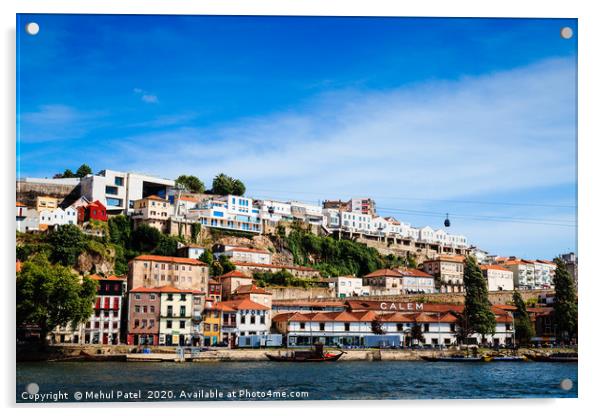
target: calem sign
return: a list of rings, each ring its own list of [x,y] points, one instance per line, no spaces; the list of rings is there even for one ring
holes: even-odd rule
[[[406,303],[398,302],[380,302],[380,310],[397,311],[419,311],[424,309],[423,303],[416,303],[410,302]]]

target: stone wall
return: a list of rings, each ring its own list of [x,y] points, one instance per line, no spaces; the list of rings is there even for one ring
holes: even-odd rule
[[[16,182],[16,200],[23,203],[28,206],[35,206],[36,196],[50,196],[58,198],[61,206],[66,207],[70,205],[80,197],[80,185],[52,184],[41,183],[21,181],[20,180]]]
[[[331,299],[336,297],[336,293],[334,289],[328,288],[306,288],[308,289],[297,287],[266,287],[266,290],[273,294],[273,300],[300,299],[317,299],[326,298]]]
[[[435,293],[433,294],[416,294],[394,295],[372,296],[350,297],[345,300],[362,300],[381,301],[404,302],[442,303],[455,304],[464,304],[464,293]],[[512,301],[513,291],[497,291],[495,292],[489,292],[489,299],[492,304],[506,304]],[[553,293],[553,290],[528,290],[520,292],[523,300],[537,299],[540,294],[549,293]],[[298,292],[296,297],[282,297],[278,298],[274,297],[275,300],[311,299],[307,296],[303,296],[303,292]],[[317,297],[312,299],[319,301],[331,301],[337,299],[335,295],[330,297]],[[283,292],[282,295],[293,295],[294,293]]]

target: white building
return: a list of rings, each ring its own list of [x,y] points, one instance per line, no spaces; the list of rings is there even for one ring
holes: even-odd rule
[[[259,213],[259,209],[254,206],[251,198],[232,195],[222,196],[201,202],[196,208],[189,210],[186,216],[189,219],[198,220],[204,226],[212,228],[217,228],[256,233],[262,233],[262,225]]]
[[[363,279],[358,277],[352,276],[339,276],[326,279],[329,283],[329,287],[333,288],[336,292],[336,296],[339,298],[343,298],[357,296],[366,296],[370,294],[369,287],[363,285]]]
[[[270,222],[288,221],[292,221],[293,218],[291,210],[291,204],[288,202],[283,202],[272,200],[256,200],[255,205],[259,210],[261,220],[272,221]]]
[[[537,260],[533,262],[534,266],[534,279],[535,287],[545,289],[553,288],[553,281],[557,265],[554,262],[546,260]]]
[[[500,264],[500,265],[513,272],[514,287],[519,290],[528,290],[535,289],[535,268],[533,262],[519,259],[511,259]]]
[[[238,337],[252,335],[269,335],[271,326],[271,309],[264,305],[254,302],[246,298],[220,302],[215,304],[215,308],[221,312],[222,316],[222,321],[221,330],[222,340],[229,345],[234,345],[237,341]]]
[[[34,209],[30,208],[19,202],[16,202],[16,230],[20,232],[30,232],[39,230],[39,213]]]
[[[40,229],[50,228],[54,228],[59,226],[64,225],[70,224],[77,225],[77,211],[71,207],[65,208],[67,209],[58,208],[51,210],[41,210],[39,213],[39,219]]]
[[[144,198],[151,195],[156,195],[162,198],[166,198],[168,189],[175,186],[174,180],[160,178],[136,173],[115,171],[111,170],[104,170],[96,175],[89,175],[81,179],[81,195],[86,197],[89,201],[99,201],[107,207],[107,212],[111,214],[119,214],[130,213],[133,209],[134,201]]]
[[[512,271],[499,265],[481,265],[481,269],[485,278],[487,279],[489,291],[503,291],[505,290],[510,291],[514,290],[514,275]]]
[[[409,268],[396,270],[403,276],[401,279],[401,286],[402,292],[407,294],[418,293],[436,293],[435,280],[433,276],[421,270]]]
[[[267,264],[272,264],[272,253],[266,250],[243,247],[231,246],[225,246],[223,251],[214,253],[217,257],[224,256],[228,257],[231,261],[236,262]]]
[[[321,206],[304,203],[297,201],[290,202],[291,210],[291,214],[294,219],[298,219],[304,222],[312,224],[321,225],[323,222],[323,218],[324,218]]]

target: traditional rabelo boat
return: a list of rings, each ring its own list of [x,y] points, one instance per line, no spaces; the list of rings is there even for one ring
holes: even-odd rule
[[[441,356],[429,356],[425,355],[421,356],[422,360],[433,362],[486,362],[491,361],[492,357],[488,356],[480,356],[482,355],[474,356],[469,356],[458,354],[447,356],[439,355]]]
[[[323,344],[315,344],[311,350],[296,350],[288,351],[284,354],[280,353],[278,355],[266,353],[267,358],[272,361],[281,362],[318,362],[337,361],[346,352],[340,351],[337,353],[332,353],[324,352]]]
[[[568,352],[562,353],[558,353],[546,354],[540,354],[536,353],[530,354],[526,354],[526,357],[530,360],[538,362],[578,362],[578,352]]]

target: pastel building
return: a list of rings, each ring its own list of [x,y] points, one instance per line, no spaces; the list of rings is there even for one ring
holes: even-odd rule
[[[138,287],[129,291],[128,298],[128,327],[127,344],[132,345],[159,345],[159,337],[160,305],[161,301],[160,297],[161,289],[157,288]]]
[[[456,293],[464,291],[463,279],[464,271],[464,256],[440,256],[439,258],[431,260],[427,260],[423,262],[423,271],[435,277],[436,282],[438,286],[439,291],[445,293]]]
[[[222,293],[222,297],[224,300],[231,299],[234,293],[240,286],[249,285],[253,284],[253,278],[249,275],[239,270],[235,270],[230,272],[229,272],[215,278],[221,285]]]
[[[401,280],[402,292],[407,294],[418,293],[436,293],[435,280],[433,276],[421,270],[410,268],[406,268],[397,270],[402,276]]]
[[[196,317],[193,315],[194,295],[201,295],[201,291],[186,289],[179,289],[172,286],[161,287],[160,294],[161,298],[160,305],[159,345],[169,346],[176,345],[193,345],[196,339],[200,339],[200,326],[194,329],[193,321],[201,322],[202,318],[200,315]]]
[[[216,307],[222,311],[222,340],[231,346],[235,345],[239,336],[260,335],[267,335],[270,333],[271,321],[271,309],[264,305],[254,302],[249,299],[237,299],[218,303]]]
[[[209,277],[208,266],[199,260],[179,257],[175,257],[152,255],[142,255],[135,258],[129,262],[129,268],[128,283],[129,287],[157,287],[169,285],[181,289],[192,289],[207,293],[207,288]]]
[[[136,225],[145,224],[162,232],[166,231],[167,222],[172,213],[173,209],[168,200],[155,195],[152,195],[141,199],[133,201],[133,208],[131,215]]]
[[[109,276],[91,275],[89,277],[98,283],[98,287],[94,305],[94,312],[90,319],[86,322],[84,332],[84,342],[92,344],[119,344],[123,341],[121,337],[122,331],[121,327],[122,317],[123,301],[126,291],[126,280],[125,276]]]

